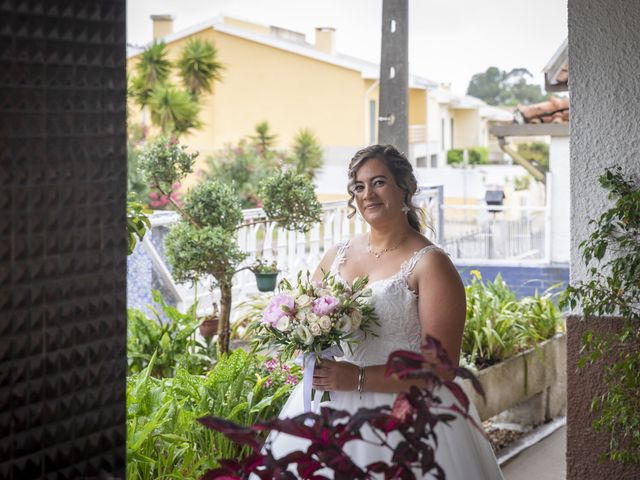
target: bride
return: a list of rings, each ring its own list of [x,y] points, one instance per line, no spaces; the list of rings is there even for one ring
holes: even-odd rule
[[[458,364],[466,312],[464,287],[454,266],[446,254],[421,234],[421,224],[417,209],[412,203],[412,197],[417,191],[417,182],[408,159],[391,145],[372,145],[357,152],[350,163],[348,175],[349,207],[357,210],[370,227],[370,232],[350,239],[329,249],[313,275],[313,280],[320,280],[327,270],[349,285],[355,277],[367,275],[372,292],[371,301],[378,316],[377,336],[369,335],[338,360],[324,360],[314,369],[313,389],[331,392],[331,401],[322,404],[333,408],[354,412],[362,407],[368,408],[392,404],[397,393],[408,390],[413,381],[384,377],[384,366],[390,353],[400,349],[420,352],[421,340],[427,333],[440,340],[454,365]],[[458,418],[449,424],[436,426],[438,441],[436,460],[445,471],[447,480],[491,480],[503,478],[489,443],[466,419]],[[390,461],[391,451],[360,441],[351,441],[344,447],[351,459],[361,467],[376,461]],[[280,433],[272,440],[271,451],[276,458],[301,448],[303,440]],[[298,384],[280,414],[281,419],[303,413],[302,385]],[[453,403],[453,396],[444,387],[438,393],[445,404]],[[478,423],[477,414],[472,406],[472,415]]]

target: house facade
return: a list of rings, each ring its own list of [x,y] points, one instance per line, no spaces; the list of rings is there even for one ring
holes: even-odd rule
[[[309,43],[303,34],[273,26],[266,26],[224,16],[209,20],[179,32],[172,32],[172,18],[167,16],[153,16],[155,41],[164,41],[168,47],[169,59],[176,60],[189,40],[196,38],[213,43],[218,51],[218,59],[225,67],[222,81],[215,84],[212,93],[203,97],[200,117],[205,126],[184,138],[184,143],[201,153],[196,169],[202,168],[207,156],[228,144],[234,144],[253,132],[256,124],[266,120],[277,137],[277,148],[287,148],[301,127],[312,130],[324,148],[324,160],[329,172],[334,167],[343,169],[357,149],[377,141],[379,85],[379,65],[335,52],[335,29],[317,27],[314,44]],[[409,157],[416,167],[440,166],[446,164],[446,151],[451,148],[466,148],[479,145],[489,146],[487,122],[495,118],[495,111],[489,116],[481,110],[487,106],[477,99],[455,97],[441,84],[417,75],[409,75]],[[141,49],[128,53],[127,69],[130,73],[140,57]],[[146,116],[141,112],[138,119],[144,123]]]

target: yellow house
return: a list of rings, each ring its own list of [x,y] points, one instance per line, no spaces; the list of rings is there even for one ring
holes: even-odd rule
[[[168,16],[153,16],[155,39],[164,41],[168,47],[170,60],[175,60],[189,39],[196,38],[212,42],[218,50],[219,61],[225,65],[222,81],[216,83],[212,93],[204,97],[200,118],[204,124],[203,128],[184,138],[184,143],[201,152],[199,162],[226,144],[232,144],[252,133],[256,124],[265,120],[269,122],[272,132],[278,135],[278,147],[287,148],[300,128],[310,128],[324,147],[325,165],[345,166],[358,148],[376,142],[379,65],[337,53],[335,49],[335,30],[331,28],[316,28],[314,44],[308,43],[304,34],[272,26],[265,26],[227,17],[217,17],[180,32],[172,33],[172,19]],[[409,115],[411,149],[409,153],[415,163],[427,144],[427,89],[437,87],[436,82],[410,74]],[[128,55],[128,71],[133,68],[140,55],[139,51]]]

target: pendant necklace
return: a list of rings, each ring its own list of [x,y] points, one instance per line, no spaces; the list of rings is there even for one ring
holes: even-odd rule
[[[396,249],[405,241],[407,237],[406,235],[399,240],[394,246],[385,248],[378,251],[376,251],[371,248],[370,241],[370,233],[368,237],[367,249],[369,253],[373,255],[378,259],[385,253],[392,251]]]

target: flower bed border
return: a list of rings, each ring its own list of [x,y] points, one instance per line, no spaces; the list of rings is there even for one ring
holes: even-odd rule
[[[542,393],[542,402],[545,412],[542,421],[551,419],[563,413],[566,406],[566,334],[558,334],[553,337],[540,343],[537,348],[533,348],[477,372],[477,376],[486,393],[486,402],[467,384],[467,389],[469,396],[475,404],[481,419],[485,420],[503,412]]]

